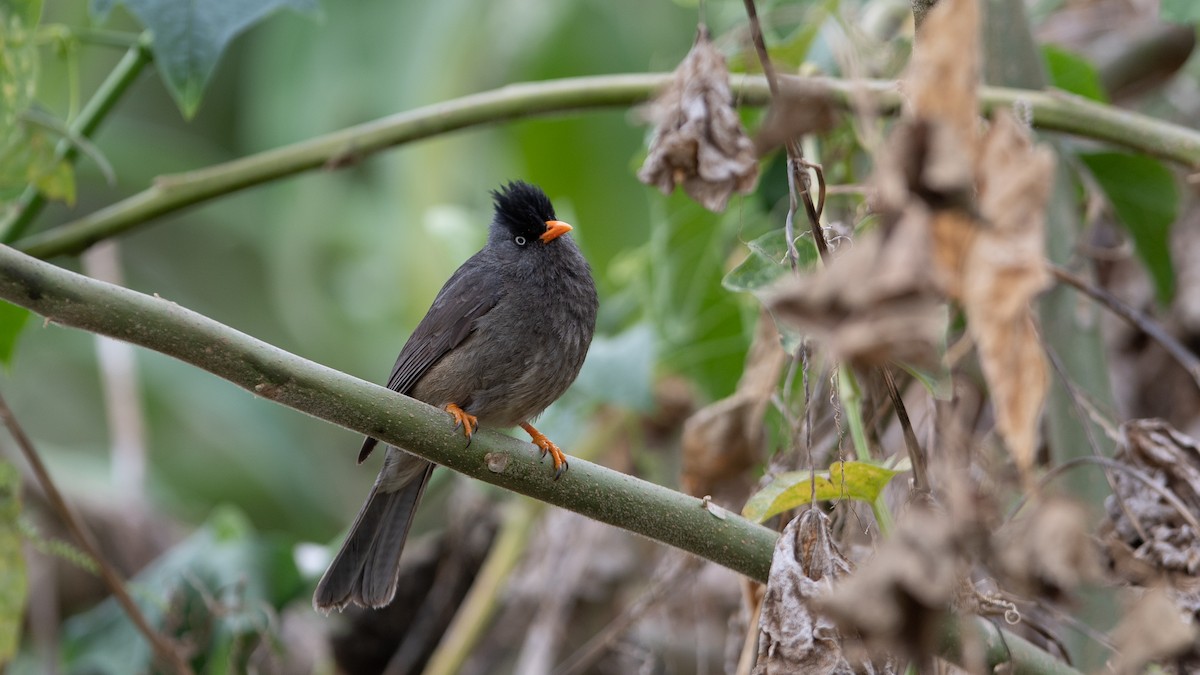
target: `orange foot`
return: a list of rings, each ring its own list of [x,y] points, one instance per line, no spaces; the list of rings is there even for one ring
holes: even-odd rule
[[[444,409],[452,415],[455,421],[455,429],[463,428],[463,432],[467,439],[467,445],[469,448],[473,433],[478,427],[478,423],[476,417],[466,412],[456,404],[450,403]]]
[[[568,464],[566,456],[559,447],[531,425],[523,422],[520,426],[530,435],[533,443],[542,450],[541,454],[544,459],[547,453],[551,455],[555,472],[554,480],[558,480],[568,469]]]

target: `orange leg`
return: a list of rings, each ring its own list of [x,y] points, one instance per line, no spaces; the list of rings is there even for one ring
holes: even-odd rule
[[[455,421],[455,429],[462,427],[467,440],[467,445],[469,446],[474,432],[478,427],[478,423],[476,417],[466,412],[456,404],[450,403],[444,409],[451,414]]]
[[[555,472],[554,480],[558,480],[568,469],[568,464],[566,456],[558,446],[551,441],[543,434],[536,429],[529,423],[521,423],[521,426],[531,437],[533,444],[540,448],[543,459],[548,452],[551,455]]]

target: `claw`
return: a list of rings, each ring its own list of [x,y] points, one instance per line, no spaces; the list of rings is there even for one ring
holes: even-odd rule
[[[547,454],[551,455],[555,471],[554,480],[556,481],[568,470],[568,464],[567,457],[558,446],[551,441],[543,434],[527,423],[523,423],[520,425],[531,437],[532,442],[541,450],[541,458],[544,459]]]
[[[469,447],[474,433],[478,427],[477,417],[471,415],[454,403],[450,403],[444,409],[451,414],[455,421],[454,430],[462,428],[463,432],[467,439],[467,447]]]

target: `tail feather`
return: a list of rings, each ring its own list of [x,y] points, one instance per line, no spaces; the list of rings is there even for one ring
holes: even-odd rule
[[[405,468],[411,478],[397,485],[394,464],[387,462],[352,526],[344,544],[317,586],[313,602],[315,609],[326,613],[335,609],[340,611],[351,603],[366,607],[380,608],[390,603],[396,592],[399,574],[399,560],[420,499],[434,468],[433,464],[404,453],[405,457],[400,462],[420,462],[419,466],[411,464]],[[400,451],[389,448],[389,454]]]

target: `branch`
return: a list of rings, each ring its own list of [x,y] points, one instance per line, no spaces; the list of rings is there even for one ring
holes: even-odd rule
[[[467,447],[444,412],[390,390],[306,360],[165,300],[79,275],[0,245],[0,298],[32,310],[51,322],[117,338],[163,353],[226,379],[254,394],[337,425],[397,445],[458,472],[684,550],[766,583],[778,533],[729,512],[717,515],[704,507],[704,501],[574,457],[562,479],[555,481],[531,444],[493,431],[481,430]],[[1054,657],[1002,632],[1015,664],[1038,663]],[[1008,652],[989,650],[992,664],[1008,662]],[[946,637],[946,653],[955,653],[957,636]],[[1029,672],[1074,672],[1067,669]]]
[[[170,639],[155,630],[127,591],[119,574],[108,560],[102,555],[94,537],[70,507],[52,479],[29,437],[5,401],[0,396],[0,417],[27,461],[52,508],[89,558],[95,565],[103,582],[126,613],[137,630],[149,643],[156,656],[179,675],[191,675],[193,671]]]
[[[404,112],[283,147],[187,173],[159,177],[150,188],[75,221],[21,240],[17,247],[37,257],[79,253],[96,242],[172,212],[269,181],[317,168],[334,169],[394,146],[461,129],[515,119],[574,111],[629,106],[645,101],[670,80],[670,73],[595,76],[518,84]],[[984,87],[980,91],[983,110],[1017,106],[1040,129],[1065,132],[1117,145],[1179,163],[1190,169],[1200,169],[1200,132],[1063,93]],[[822,101],[836,108],[849,111],[860,105],[864,95],[874,100],[881,113],[898,111],[902,97],[894,82],[874,80],[854,81],[779,75],[779,89],[790,98]],[[745,105],[760,106],[769,102],[768,84],[762,76],[734,76],[731,83],[738,97]]]
[[[212,373],[260,396],[326,421],[401,447],[458,472],[683,549],[756,579],[766,580],[777,533],[733,514],[718,519],[699,499],[572,457],[570,470],[557,482],[532,445],[497,432],[481,431],[468,447],[445,412],[392,391],[301,358],[165,300],[78,275],[0,245],[0,297],[27,308],[59,324],[109,336],[161,352]]]

